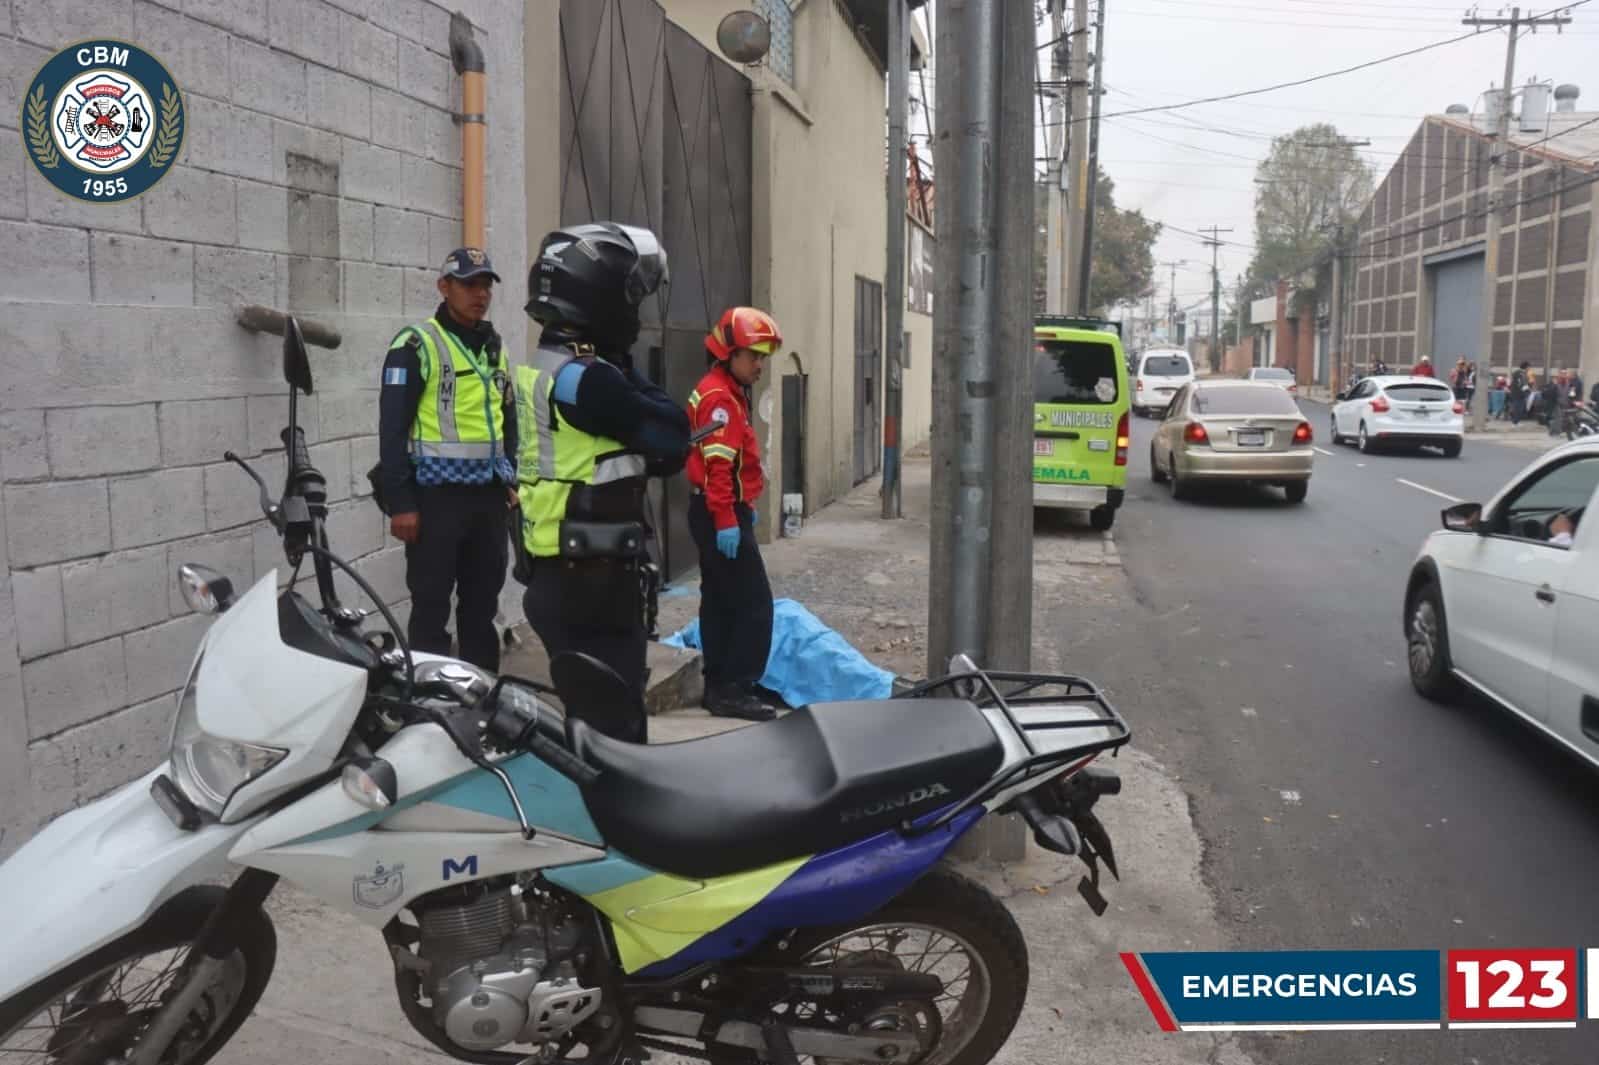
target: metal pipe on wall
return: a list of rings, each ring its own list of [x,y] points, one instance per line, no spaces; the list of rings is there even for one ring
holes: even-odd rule
[[[470,22],[458,12],[451,15],[449,41],[452,65],[462,80],[462,113],[457,117],[462,129],[463,188],[463,242],[466,246],[484,248],[486,241],[485,205],[486,157],[486,76],[483,50],[474,38]]]
[[[903,0],[888,0],[888,42],[889,122],[887,182],[887,259],[885,275],[886,381],[883,432],[882,518],[901,517],[900,430],[903,408],[903,351],[905,295],[907,147],[906,142],[909,83],[909,13]]]
[[[954,648],[980,659],[985,657],[989,611],[995,387],[992,354],[996,308],[997,250],[995,162],[999,116],[998,75],[1000,0],[969,0],[964,9],[962,86],[966,119],[961,134],[958,222],[960,236],[958,323],[958,483],[955,519],[952,630]]]

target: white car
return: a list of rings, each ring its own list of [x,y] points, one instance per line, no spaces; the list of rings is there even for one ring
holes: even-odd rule
[[[1464,432],[1464,407],[1447,385],[1432,378],[1405,376],[1367,377],[1339,396],[1332,409],[1330,437],[1335,445],[1352,439],[1363,453],[1387,447],[1439,447],[1447,457],[1457,457],[1462,451]]]
[[[1599,521],[1584,520],[1599,488],[1599,439],[1582,439],[1559,447],[1534,461],[1488,504],[1463,503],[1443,511],[1444,529],[1426,539],[1408,581],[1404,613],[1411,680],[1421,695],[1441,701],[1455,697],[1463,685],[1481,692],[1599,766],[1599,656],[1594,655],[1594,634],[1599,632]]]
[[[1152,349],[1140,354],[1133,375],[1133,393],[1131,408],[1135,415],[1145,416],[1157,411],[1164,412],[1177,392],[1195,379],[1195,371],[1190,357],[1187,352],[1180,349]]]
[[[1267,366],[1269,367],[1252,367],[1245,376],[1246,380],[1265,382],[1276,385],[1297,396],[1297,384],[1292,371],[1282,367]]]

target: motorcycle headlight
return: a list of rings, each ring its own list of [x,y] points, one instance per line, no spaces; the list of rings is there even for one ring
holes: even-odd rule
[[[267,771],[286,756],[283,750],[208,735],[198,726],[197,679],[200,665],[197,661],[184,690],[174,729],[171,754],[171,765],[174,782],[189,800],[213,818],[219,818],[229,799],[238,789]]]

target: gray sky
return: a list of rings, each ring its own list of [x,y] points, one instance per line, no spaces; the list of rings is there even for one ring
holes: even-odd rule
[[[1424,116],[1458,102],[1480,110],[1479,94],[1502,79],[1506,34],[1501,30],[1355,73],[1241,100],[1101,122],[1101,159],[1116,185],[1119,206],[1141,208],[1149,217],[1190,230],[1214,224],[1235,229],[1227,238],[1246,245],[1252,241],[1254,165],[1269,147],[1269,138],[1310,122],[1331,121],[1343,135],[1372,141],[1363,151],[1379,183]],[[1410,3],[1356,0],[1107,0],[1104,114],[1249,89],[1345,67],[1464,33],[1464,6],[1433,0]],[[1579,110],[1599,110],[1599,6],[1598,2],[1576,8],[1564,35],[1543,29],[1518,41],[1517,83],[1532,77],[1582,86]],[[1199,240],[1166,230],[1156,248],[1156,260],[1186,260],[1177,277],[1177,297],[1185,306],[1207,296],[1210,253]],[[1223,247],[1219,262],[1224,287],[1248,266],[1248,248]],[[1162,298],[1170,272],[1157,269]]]
[[[1481,111],[1480,94],[1503,76],[1506,32],[1492,29],[1479,36],[1347,75],[1238,100],[1101,121],[1101,157],[1121,206],[1139,208],[1152,218],[1190,231],[1213,224],[1234,229],[1222,239],[1252,244],[1255,165],[1269,149],[1270,138],[1314,122],[1329,121],[1345,136],[1372,141],[1361,155],[1374,167],[1374,184],[1380,182],[1425,115],[1459,102]],[[1104,114],[1247,90],[1334,70],[1461,35],[1466,5],[1428,0],[1107,0]],[[1599,111],[1599,0],[1573,9],[1572,22],[1562,35],[1544,29],[1518,42],[1516,77],[1580,85],[1579,111]],[[1184,307],[1209,297],[1211,252],[1198,239],[1166,229],[1155,250],[1157,262],[1182,260],[1175,287]],[[1225,289],[1245,270],[1252,254],[1248,247],[1222,247],[1219,268]],[[1170,269],[1158,266],[1159,302],[1168,296]],[[1528,10],[1549,11],[1554,0],[1537,0]],[[912,133],[925,131],[922,116],[912,115]],[[1048,52],[1040,52],[1041,75],[1048,77]],[[924,83],[931,103],[935,82],[930,71]],[[1500,10],[1481,5],[1483,16]],[[1048,40],[1047,21],[1038,40]],[[913,100],[920,85],[912,75]]]

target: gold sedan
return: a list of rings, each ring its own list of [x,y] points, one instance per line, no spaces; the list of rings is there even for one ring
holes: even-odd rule
[[[1292,395],[1274,384],[1233,379],[1199,380],[1190,384],[1175,396],[1151,443],[1150,463],[1152,480],[1169,484],[1174,498],[1187,499],[1198,485],[1213,482],[1254,482],[1281,486],[1289,503],[1301,503],[1307,496],[1314,455],[1312,430]]]

